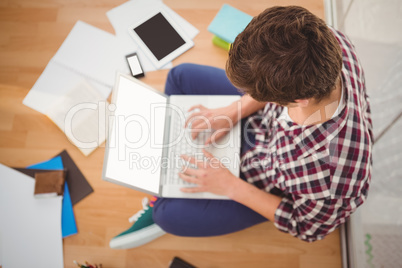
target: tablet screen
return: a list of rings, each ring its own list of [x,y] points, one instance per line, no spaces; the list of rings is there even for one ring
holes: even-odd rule
[[[162,59],[186,43],[183,39],[170,24],[162,14],[159,13],[154,16],[140,25],[133,29],[135,32],[142,40],[145,44],[158,60]]]

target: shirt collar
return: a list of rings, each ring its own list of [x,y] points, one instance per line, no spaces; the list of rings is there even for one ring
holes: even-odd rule
[[[286,136],[293,140],[294,144],[302,144],[301,148],[303,155],[308,155],[317,151],[335,138],[346,124],[350,108],[353,108],[353,102],[350,96],[353,94],[351,82],[346,74],[347,70],[343,68],[341,73],[342,83],[342,88],[344,95],[344,100],[340,108],[339,114],[323,123],[307,126],[302,126],[295,123],[291,122],[280,116],[274,120],[274,124],[285,131]]]

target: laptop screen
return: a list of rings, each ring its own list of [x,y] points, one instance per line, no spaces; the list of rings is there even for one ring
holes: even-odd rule
[[[150,88],[137,80],[120,75],[113,93],[113,97],[115,108],[113,119],[110,128],[110,135],[108,138],[106,162],[106,166],[105,177],[129,186],[137,188],[153,193],[158,193],[159,191],[164,131],[167,97],[160,93]]]

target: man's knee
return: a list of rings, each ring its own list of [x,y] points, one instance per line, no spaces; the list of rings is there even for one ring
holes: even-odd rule
[[[183,80],[182,80],[187,74],[190,70],[192,68],[193,64],[187,63],[183,63],[174,67],[169,71],[168,75],[165,89],[165,93],[168,95],[177,94],[183,94],[182,89],[183,88],[182,84]]]
[[[154,206],[153,215],[153,219],[156,224],[161,228],[168,233],[181,236],[181,235],[185,235],[181,233],[182,228],[183,218],[184,216],[180,214],[174,201],[167,199],[158,199]]]

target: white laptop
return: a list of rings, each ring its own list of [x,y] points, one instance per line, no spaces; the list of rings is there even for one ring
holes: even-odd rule
[[[201,104],[209,108],[216,108],[225,106],[239,99],[241,96],[189,95],[176,95],[168,96],[151,88],[147,85],[132,77],[118,73],[112,96],[112,105],[110,110],[114,110],[109,119],[109,134],[107,138],[102,177],[105,180],[158,196],[170,198],[188,198],[227,199],[227,197],[208,193],[184,193],[179,188],[195,186],[182,180],[178,175],[184,165],[189,166],[180,156],[184,154],[196,157],[199,162],[203,160],[202,148],[204,148],[220,160],[234,175],[239,176],[240,154],[240,137],[241,133],[240,124],[235,125],[226,136],[213,145],[206,146],[205,141],[211,135],[211,131],[202,131],[195,140],[192,139],[190,129],[184,127],[186,119],[189,114],[188,109],[194,105]]]

